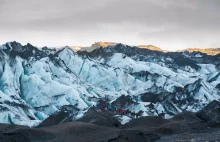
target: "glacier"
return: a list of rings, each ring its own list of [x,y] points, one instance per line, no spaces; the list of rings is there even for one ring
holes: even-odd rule
[[[164,113],[166,118],[174,117],[172,116],[183,111],[191,111],[195,112],[200,110],[213,100],[220,100],[220,89],[217,87],[220,82],[219,72],[220,68],[220,63],[214,60],[219,59],[218,55],[214,56],[210,56],[203,54],[185,53],[166,53],[119,44],[97,49],[91,52],[82,51],[74,52],[70,47],[64,47],[59,49],[39,48],[35,47],[30,44],[24,46],[17,42],[8,42],[0,47],[0,119],[0,123],[5,123],[25,125],[31,127],[37,126],[39,124],[50,115],[64,108],[71,108],[74,112],[73,119],[78,119],[92,106],[97,104],[98,100],[106,98],[112,102],[117,101],[122,95],[129,96],[136,104],[128,104],[124,107],[132,109],[136,112],[142,111],[142,116],[156,116]],[[127,122],[128,118],[123,118],[123,123]],[[203,61],[208,58],[208,62]]]

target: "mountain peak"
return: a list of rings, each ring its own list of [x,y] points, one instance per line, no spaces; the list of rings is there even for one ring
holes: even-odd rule
[[[152,45],[140,45],[137,47],[141,48],[145,48],[150,50],[163,51],[162,49],[156,46]]]
[[[101,42],[96,42],[89,47],[77,47],[75,48],[74,46],[73,50],[76,51],[77,51],[76,49],[78,48],[79,51],[85,51],[90,52],[101,47],[105,48],[106,47],[111,46],[115,46],[120,45],[118,46],[125,45],[123,46],[127,45],[125,44],[114,42],[105,42],[99,41]],[[165,51],[160,48],[156,46],[152,45],[139,45],[134,47],[149,49],[149,50],[160,51],[164,52],[162,51]]]
[[[21,47],[22,46],[19,42],[15,41],[11,41],[13,42],[8,42],[4,44],[6,47],[11,48]]]
[[[79,51],[85,51],[90,52],[101,47],[105,48],[106,47],[110,45],[115,45],[118,43],[112,42],[106,42],[98,41],[100,42],[96,42],[89,47],[84,47],[79,49]]]

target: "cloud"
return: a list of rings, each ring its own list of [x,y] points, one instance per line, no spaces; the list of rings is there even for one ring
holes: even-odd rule
[[[100,40],[120,42],[134,45],[137,44],[154,44],[163,48],[173,50],[190,47],[212,47],[213,45],[218,46],[220,34],[220,30],[219,26],[220,22],[220,10],[219,8],[220,4],[219,0],[165,0],[91,0],[37,0],[0,0],[0,43],[3,43],[7,41],[17,40],[24,43],[29,42],[41,46],[47,45],[52,46],[66,45],[69,44],[73,45],[77,44],[88,45]]]

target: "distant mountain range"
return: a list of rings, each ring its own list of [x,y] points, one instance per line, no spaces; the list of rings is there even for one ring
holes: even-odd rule
[[[98,48],[102,47],[104,48],[108,46],[112,46],[120,43],[112,42],[103,42],[99,41],[101,42],[96,42],[89,47],[77,46],[68,46],[76,52],[79,51],[85,51],[90,52]],[[188,48],[183,50],[179,50],[176,52],[188,52],[190,53],[195,52],[199,52],[204,53],[208,55],[216,55],[220,53],[220,48]],[[156,46],[152,45],[138,45],[135,47],[143,48],[151,50],[153,50],[165,52],[170,52],[172,51],[163,50],[160,48]]]
[[[204,53],[208,55],[216,55],[220,53],[220,48],[205,48],[207,49],[199,48],[189,48],[184,50],[180,50],[177,52],[186,52],[184,51],[192,53],[193,52],[199,52]]]
[[[90,52],[98,48],[102,47],[104,48],[108,46],[113,46],[117,44],[118,44],[120,43],[112,42],[105,42],[99,41],[101,42],[96,42],[89,47],[77,46],[68,46],[75,51],[85,51]],[[139,45],[136,47],[148,49],[152,50],[163,51],[163,50],[158,47],[151,45]]]

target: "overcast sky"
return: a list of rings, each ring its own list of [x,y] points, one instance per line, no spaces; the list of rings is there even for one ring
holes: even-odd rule
[[[220,47],[220,0],[0,0],[0,44],[10,41],[17,41],[23,44],[30,43],[37,46],[54,46],[77,45],[88,46],[97,41],[105,41],[118,42],[132,45],[149,44],[161,47],[163,49],[174,50],[193,47],[209,48],[212,47]]]

